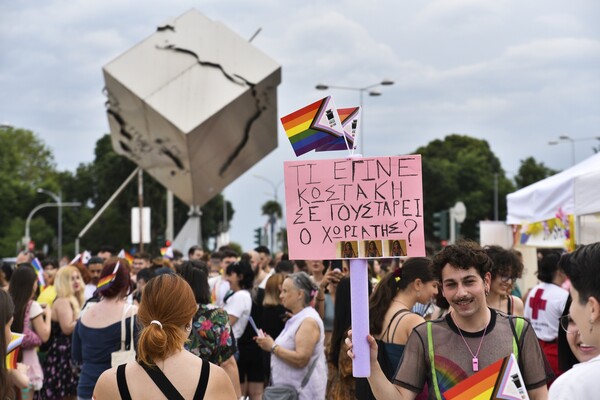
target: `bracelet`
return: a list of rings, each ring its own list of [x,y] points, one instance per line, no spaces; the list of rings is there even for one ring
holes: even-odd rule
[[[274,343],[271,348],[271,353],[275,354],[275,351],[276,349],[279,345],[276,343]]]
[[[315,300],[318,301],[324,301],[325,299],[325,297],[320,298],[316,297]]]

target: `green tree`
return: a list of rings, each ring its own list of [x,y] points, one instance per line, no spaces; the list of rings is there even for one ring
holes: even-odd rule
[[[523,188],[557,173],[558,172],[547,167],[541,162],[538,163],[533,157],[529,157],[524,160],[521,160],[521,164],[519,168],[518,173],[514,178],[517,188]]]
[[[25,220],[34,207],[45,202],[54,202],[45,194],[36,193],[38,187],[57,193],[62,192],[62,201],[78,201],[83,205],[77,208],[63,207],[63,254],[72,255],[74,251],[74,241],[83,228],[136,167],[134,163],[114,152],[109,134],[96,141],[94,162],[80,165],[74,173],[69,171],[57,172],[51,150],[32,131],[0,126],[0,221],[4,229],[0,230],[0,255],[9,256],[15,253],[25,231]],[[136,182],[131,182],[80,241],[81,248],[95,250],[101,245],[111,245],[117,249],[130,247],[130,208],[138,205]],[[145,248],[153,254],[158,254],[158,249],[162,245],[154,240],[166,230],[166,189],[148,175],[144,173],[144,205],[152,208],[151,235],[151,244]],[[30,230],[37,249],[41,249],[44,244],[48,244],[50,254],[56,254],[57,215],[56,207],[39,210],[31,222]],[[202,207],[202,235],[205,243],[220,232],[223,219],[223,197],[219,194]],[[176,198],[174,223],[176,232],[181,228],[187,219],[189,207]],[[231,203],[226,202],[228,224],[234,213]]]
[[[514,190],[512,183],[506,177],[499,160],[491,150],[487,141],[473,138],[468,136],[453,134],[441,140],[435,140],[423,147],[418,148],[415,153],[422,155],[423,173],[423,185],[425,228],[426,238],[432,241],[436,240],[433,235],[433,213],[442,210],[450,208],[458,201],[463,201],[467,208],[467,217],[461,227],[461,236],[477,240],[477,224],[480,220],[493,219],[494,189],[494,178],[498,176],[498,195],[500,219],[504,218],[506,214],[506,195]]]
[[[282,217],[282,208],[279,202],[278,202],[274,200],[269,200],[263,204],[262,209],[261,207],[262,214],[270,217],[273,216],[279,219]]]
[[[37,205],[43,202],[53,200],[43,199],[35,190],[40,187],[52,190],[58,188],[58,181],[54,162],[52,154],[48,147],[32,132],[28,130],[3,126],[0,130],[0,221],[4,229],[0,230],[0,255],[5,256],[13,255],[17,247],[17,241],[21,241],[25,228],[25,220],[32,209]],[[47,229],[43,233],[32,228],[42,227],[40,219],[34,218],[31,227],[34,239],[51,245],[52,241],[46,237]],[[51,215],[47,209],[35,215]]]
[[[110,135],[106,134],[96,142],[94,162],[88,165],[80,165],[74,178],[74,182],[70,182],[74,197],[83,204],[92,204],[90,216],[83,221],[87,223],[131,173],[136,168],[135,164],[126,158],[117,154],[113,149]],[[137,179],[134,179],[115,200],[83,238],[80,245],[84,248],[95,249],[101,245],[110,245],[118,249],[122,247],[128,248],[130,243],[130,223],[131,207],[138,207]],[[154,239],[164,234],[166,227],[166,189],[149,175],[144,172],[144,206],[151,208],[151,242],[145,246],[145,250],[157,255],[161,245]],[[202,235],[205,247],[208,240],[217,236],[220,232],[223,219],[223,196],[219,194],[202,207]],[[174,200],[174,227],[176,232],[181,228],[188,218],[189,207],[177,198]],[[231,203],[227,201],[228,219],[229,224],[234,213]],[[87,185],[82,190],[78,190],[80,184]],[[78,229],[82,229],[85,224],[81,224]],[[178,249],[185,253],[188,249]]]

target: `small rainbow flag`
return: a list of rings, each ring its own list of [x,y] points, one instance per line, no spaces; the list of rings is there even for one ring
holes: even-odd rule
[[[24,334],[11,332],[11,338],[6,351],[7,354],[11,352],[21,345],[24,338]]]
[[[173,257],[173,251],[171,246],[167,247],[164,247],[160,249],[160,253],[162,257],[172,259]]]
[[[120,265],[120,261],[119,263],[118,261],[112,273],[100,279],[97,286],[97,290],[108,288],[114,281],[116,278],[116,274]]]
[[[354,107],[350,108],[343,108],[337,110],[341,120],[342,126],[344,131],[344,135],[327,144],[321,146],[316,149],[317,152],[323,151],[346,150],[351,150],[356,148],[355,139],[360,127],[360,107]]]
[[[46,286],[45,280],[43,274],[43,269],[41,264],[38,258],[34,258],[31,263],[35,270],[37,275],[40,291],[40,292],[44,290]]]
[[[121,249],[117,256],[118,258],[122,258],[126,259],[129,263],[131,265],[134,259],[134,258],[131,254],[127,252],[123,249]]]
[[[6,365],[7,369],[17,369],[17,363],[18,357],[20,350],[20,348],[18,348],[6,355]]]
[[[11,338],[6,351],[7,355],[6,356],[6,364],[8,369],[16,369],[18,356],[20,349],[24,336],[24,334],[17,333],[11,332]]]
[[[513,354],[499,360],[473,375],[457,384],[443,393],[446,400],[475,400],[500,399],[525,400],[529,399],[521,373],[516,360]]]
[[[329,96],[281,118],[281,121],[294,150],[295,154],[299,156],[344,136],[340,118],[331,96]]]

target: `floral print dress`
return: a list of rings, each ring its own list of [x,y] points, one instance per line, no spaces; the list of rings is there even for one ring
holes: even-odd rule
[[[232,333],[227,312],[222,309],[210,304],[206,305],[201,304],[193,320],[192,330],[190,334],[189,341],[186,345],[186,349],[206,361],[219,365],[236,353],[237,349]]]
[[[51,334],[49,341],[50,345],[48,350],[46,359],[43,367],[44,373],[44,385],[40,393],[40,399],[62,399],[66,397],[77,395],[77,389],[78,377],[71,367],[71,345],[72,335],[65,335],[60,328],[60,324],[56,321],[52,321]]]

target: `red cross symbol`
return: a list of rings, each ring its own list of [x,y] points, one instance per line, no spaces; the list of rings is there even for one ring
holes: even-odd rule
[[[538,311],[541,310],[545,310],[546,305],[547,301],[543,299],[542,298],[542,294],[543,296],[544,289],[538,289],[536,293],[529,301],[530,308],[532,309],[532,319],[536,320],[538,317]]]

